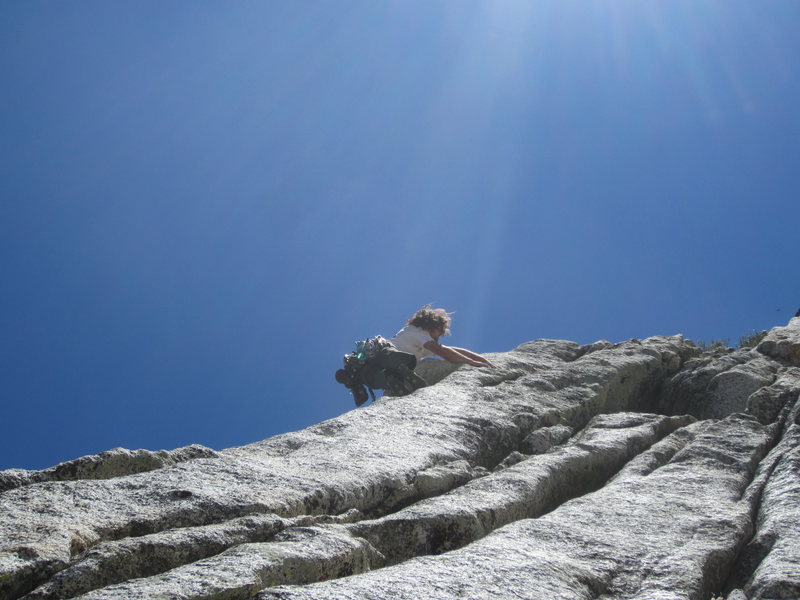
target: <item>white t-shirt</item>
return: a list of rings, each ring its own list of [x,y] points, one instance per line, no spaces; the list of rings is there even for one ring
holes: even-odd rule
[[[424,344],[430,341],[434,341],[430,334],[426,331],[416,326],[407,325],[397,333],[394,337],[387,340],[400,351],[414,354],[419,361],[423,357],[435,355],[430,350],[424,347]]]

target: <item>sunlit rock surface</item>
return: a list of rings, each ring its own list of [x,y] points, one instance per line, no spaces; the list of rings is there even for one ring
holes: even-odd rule
[[[705,354],[680,336],[587,345],[542,339],[490,357],[499,368],[487,370],[424,361],[419,370],[432,385],[403,398],[387,398],[304,430],[217,452],[198,446],[159,452],[116,450],[35,472],[12,469],[0,473],[0,599],[266,598],[643,598],[799,598],[800,584],[800,317],[769,333],[757,349]]]
[[[167,451],[130,450],[119,448],[65,462],[45,470],[35,471],[20,469],[10,469],[0,472],[0,491],[31,484],[50,481],[65,481],[87,479],[109,479],[153,470],[192,459],[214,457],[218,454],[214,451],[199,444]]]

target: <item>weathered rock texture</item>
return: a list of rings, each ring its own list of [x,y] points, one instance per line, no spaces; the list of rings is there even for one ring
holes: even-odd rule
[[[149,471],[180,462],[197,458],[205,458],[218,456],[215,451],[200,445],[193,445],[169,451],[130,450],[119,448],[65,462],[45,470],[35,471],[20,469],[11,469],[0,472],[0,492],[20,486],[49,481],[66,481],[84,479],[107,479]]]
[[[800,318],[770,332],[757,349],[707,354],[679,336],[586,345],[542,339],[491,357],[498,369],[453,368],[442,363],[424,362],[419,369],[432,385],[404,398],[388,398],[309,428],[219,452],[195,446],[168,452],[114,450],[38,472],[11,470],[0,473],[0,598],[11,600],[167,598],[179,599],[472,598],[619,598],[708,600],[713,594],[738,599],[800,598]]]

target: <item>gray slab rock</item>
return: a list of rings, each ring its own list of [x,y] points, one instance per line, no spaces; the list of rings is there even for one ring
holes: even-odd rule
[[[665,414],[690,414],[696,397],[706,394],[708,386],[713,378],[717,375],[746,362],[755,355],[749,350],[733,351],[729,350],[724,352],[709,351],[684,362],[681,369],[672,377],[665,382],[661,391],[658,406],[658,412]]]
[[[470,482],[443,495],[418,502],[411,506],[376,520],[358,522],[346,527],[354,536],[366,538],[392,564],[423,554],[435,554],[461,547],[504,525],[520,519],[538,516],[571,498],[598,488],[629,460],[669,433],[694,421],[692,417],[670,417],[625,413],[595,417],[586,428],[566,444],[545,455],[530,457],[504,470]]]
[[[736,366],[713,377],[709,384],[707,389],[709,393],[704,396],[704,401],[699,402],[690,414],[695,414],[699,418],[719,419],[736,412],[744,412],[747,408],[747,402],[750,396],[761,388],[771,385],[775,379],[777,368],[771,361],[758,357],[743,364]]]
[[[632,341],[581,356],[577,344],[547,340],[525,344],[510,352],[490,356],[499,369],[460,368],[440,383],[403,398],[389,398],[301,431],[219,452],[215,458],[200,458],[147,472],[108,479],[36,483],[0,493],[0,596],[12,599],[34,590],[77,562],[85,552],[102,543],[183,528],[207,526],[258,514],[290,518],[305,515],[336,515],[355,509],[377,518],[442,490],[417,484],[417,476],[436,467],[466,461],[477,477],[519,448],[523,439],[539,426],[561,424],[580,429],[596,414],[637,408],[643,398],[652,396],[662,380],[676,371],[696,351],[681,337],[659,337],[641,341]],[[453,476],[452,485],[459,485],[463,480]]]
[[[154,534],[101,543],[93,547],[67,568],[59,572],[44,585],[24,596],[24,600],[50,600],[70,598],[92,590],[138,577],[159,573],[167,569],[215,555],[237,545],[270,539],[287,527],[288,521],[272,515],[258,515],[236,519],[217,525],[176,529]]]
[[[461,549],[436,556],[418,557],[394,566],[343,579],[305,586],[283,586],[259,593],[258,599],[412,599],[420,597],[420,589],[430,599],[477,598],[573,599],[606,598],[669,599],[708,598],[719,589],[750,529],[754,495],[746,494],[758,463],[772,442],[773,432],[750,418],[735,416],[704,427],[663,465],[643,475],[632,470],[595,492],[571,501],[537,519],[525,519],[514,522]]]
[[[586,345],[582,346],[580,350],[582,356],[596,351],[607,349],[615,347],[616,345],[606,340],[599,340],[599,341]]]
[[[172,600],[188,600],[212,598],[223,598],[227,600],[246,600],[265,587],[308,581],[322,581],[364,572],[382,563],[382,557],[363,540],[352,537],[335,525],[289,529],[278,534],[272,542],[243,544],[212,557],[179,567],[161,575],[129,581],[77,596],[75,600],[127,600],[131,598],[168,598]]]
[[[435,385],[443,380],[461,367],[461,365],[433,358],[429,358],[420,361],[415,368],[415,372],[425,380],[428,385]]]
[[[800,317],[795,317],[784,327],[777,327],[770,330],[766,337],[761,341],[757,347],[758,351],[767,356],[787,363],[794,366],[800,366]]]
[[[769,386],[774,381],[780,365],[766,358],[756,350],[739,350],[715,356],[706,356],[687,362],[682,369],[665,384],[659,402],[659,412],[667,414],[690,414],[700,419],[716,419],[724,417],[735,412],[743,412],[747,409],[749,397],[765,386]]]
[[[200,445],[191,445],[168,451],[130,450],[119,448],[61,463],[53,467],[38,471],[19,469],[11,469],[0,471],[0,492],[25,485],[51,481],[70,481],[84,479],[107,479],[145,472],[173,465],[182,462],[199,458],[212,458],[218,456],[214,450]]]
[[[492,472],[497,472],[503,470],[512,466],[526,459],[527,455],[521,452],[517,451],[513,451],[504,459],[496,466],[492,470]]]
[[[800,598],[800,416],[800,402],[798,402],[783,438],[762,465],[768,477],[759,507],[755,536],[748,544],[739,560],[739,572],[733,584],[739,586],[746,577],[743,589],[749,600]]]
[[[543,427],[529,434],[523,441],[521,450],[528,454],[541,454],[546,452],[554,446],[562,443],[571,437],[575,431],[572,428],[565,425],[556,425],[548,427]]]
[[[784,407],[793,405],[800,396],[800,368],[790,367],[781,370],[773,384],[756,390],[747,400],[747,405],[745,412],[754,416],[764,425],[778,421]]]
[[[280,532],[297,527],[306,527],[325,522],[346,522],[360,517],[357,511],[340,517],[304,517],[292,519],[284,519],[271,515],[257,515],[235,519],[216,525],[175,529],[154,534],[101,543],[84,553],[67,568],[55,575],[50,581],[23,597],[24,600],[56,600],[74,597],[93,590],[134,579],[156,574],[219,554],[235,546],[271,540]]]
[[[329,577],[363,572],[422,554],[437,553],[464,545],[509,522],[541,513],[571,497],[599,486],[628,459],[673,430],[692,421],[691,417],[670,417],[626,413],[599,416],[570,443],[545,456],[534,457],[499,475],[493,474],[470,482],[444,495],[426,500],[377,520],[361,521],[340,527],[287,529],[269,543],[249,544],[192,565],[182,566],[161,575],[138,579],[79,596],[83,600],[141,597],[199,598],[208,596],[246,599],[257,589],[285,583],[312,583]],[[149,536],[164,544],[169,540],[163,536]],[[214,582],[212,587],[196,584],[198,580]],[[24,600],[45,600],[34,593]]]

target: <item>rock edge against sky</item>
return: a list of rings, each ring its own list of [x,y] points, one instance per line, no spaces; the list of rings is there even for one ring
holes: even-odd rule
[[[322,599],[327,598],[688,598],[705,600],[715,593],[730,599],[798,598],[800,589],[800,317],[772,330],[756,349],[702,351],[680,336],[583,346],[567,341],[537,340],[491,357],[498,370],[453,369],[438,361],[419,366],[432,385],[404,398],[390,397],[303,430],[220,452],[199,446],[157,452],[116,449],[40,471],[0,471],[0,597],[10,600],[160,598]]]

